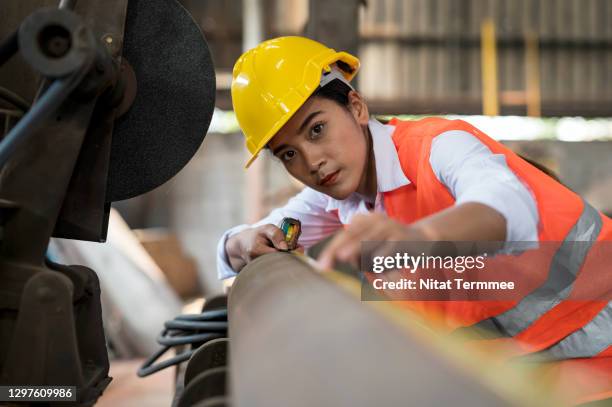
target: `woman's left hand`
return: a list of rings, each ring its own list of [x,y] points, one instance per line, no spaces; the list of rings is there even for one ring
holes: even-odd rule
[[[332,269],[336,261],[349,263],[356,267],[359,267],[361,252],[361,245],[363,241],[383,243],[389,241],[424,241],[428,240],[420,230],[400,223],[381,213],[364,214],[355,215],[348,226],[342,231],[337,234],[325,248],[318,258],[317,262],[323,270]]]

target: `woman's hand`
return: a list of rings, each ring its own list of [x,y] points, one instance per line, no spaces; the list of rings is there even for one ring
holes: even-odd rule
[[[355,215],[350,224],[346,228],[333,238],[320,255],[317,260],[321,268],[325,270],[332,268],[337,261],[349,263],[358,268],[361,255],[361,243],[364,241],[372,242],[373,247],[377,242],[382,246],[386,242],[409,241],[422,241],[431,240],[418,228],[414,228],[400,223],[381,213],[369,213],[371,214]],[[385,247],[375,247],[376,251],[385,251]]]
[[[230,264],[234,271],[239,272],[247,263],[260,256],[272,252],[289,250],[283,233],[281,229],[272,224],[268,224],[257,227],[247,229],[228,238],[225,246]]]
[[[324,269],[331,269],[336,261],[347,262],[358,268],[361,255],[361,242],[366,241],[372,242],[372,247],[368,247],[374,253],[364,253],[368,255],[390,255],[397,249],[396,241],[427,242],[437,241],[442,242],[467,241],[485,242],[496,242],[500,249],[506,239],[506,218],[494,209],[484,204],[473,202],[469,202],[445,209],[409,225],[402,224],[381,213],[374,213],[363,215],[356,215],[349,226],[333,238],[318,258],[319,266]],[[429,251],[444,250],[444,247],[430,247]]]

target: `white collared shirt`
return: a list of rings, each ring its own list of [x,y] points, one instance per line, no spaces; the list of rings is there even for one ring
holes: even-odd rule
[[[433,138],[430,155],[430,164],[439,181],[446,186],[455,199],[455,205],[470,202],[482,203],[500,212],[506,219],[506,242],[538,241],[537,227],[539,220],[536,202],[526,186],[521,182],[507,165],[504,154],[492,154],[490,149],[469,132],[456,130],[444,132]],[[337,200],[308,187],[289,200],[285,206],[273,210],[267,217],[252,225],[240,225],[226,231],[220,240],[217,249],[217,269],[219,278],[223,279],[237,275],[229,264],[225,248],[227,237],[249,228],[271,223],[279,226],[284,216],[301,220],[302,232],[299,242],[306,249],[349,223],[353,216],[373,211],[385,213],[383,193],[394,190],[411,182],[404,173],[392,138],[395,127],[391,125],[384,125],[375,120],[369,120],[369,128],[372,136],[378,191],[373,209],[369,209],[361,194],[354,193],[344,200]]]

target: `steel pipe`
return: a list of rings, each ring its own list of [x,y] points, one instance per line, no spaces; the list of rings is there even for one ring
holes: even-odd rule
[[[391,406],[410,405],[503,406],[519,404],[508,402],[477,378],[447,359],[422,339],[418,340],[373,307],[314,270],[296,255],[285,253],[273,253],[259,258],[247,265],[237,277],[229,297],[230,369],[230,386],[234,407],[251,406]],[[544,405],[539,402],[527,403],[522,399],[519,405]]]

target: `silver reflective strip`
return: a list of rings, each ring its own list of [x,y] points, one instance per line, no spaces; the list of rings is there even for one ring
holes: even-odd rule
[[[568,336],[556,344],[542,351],[541,351],[528,356],[547,361],[575,358],[583,358],[595,356],[603,351],[612,345],[612,300],[584,327]]]
[[[484,320],[468,328],[461,328],[460,330],[476,328],[487,332],[487,338],[496,337],[512,337],[528,328],[531,324],[566,298],[570,294],[578,272],[586,256],[600,232],[602,225],[602,218],[596,210],[584,200],[583,212],[553,257],[547,279],[541,286],[526,296],[513,308],[497,316]]]

